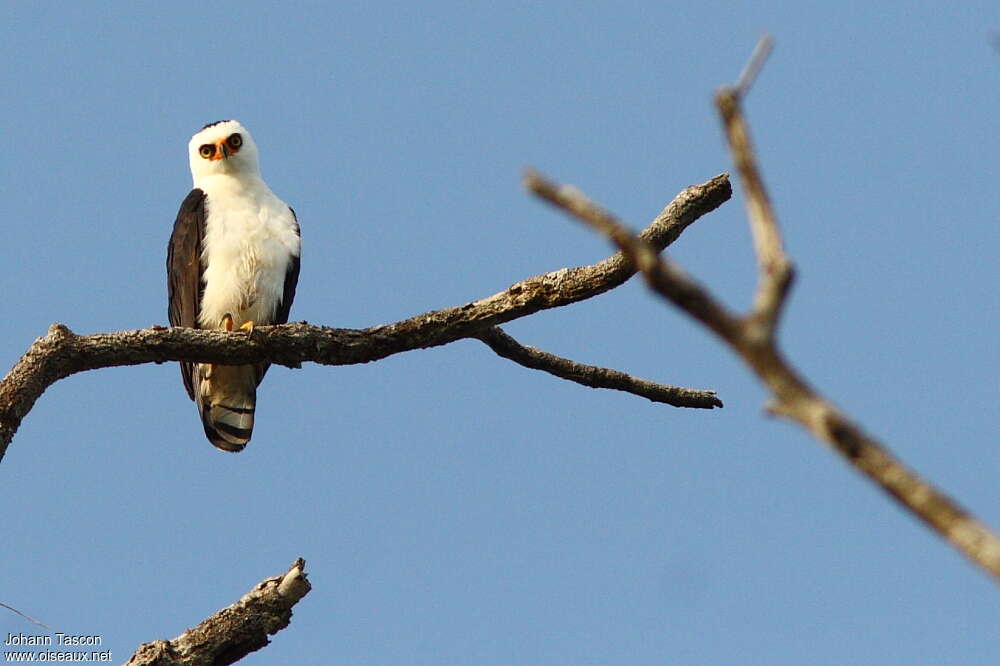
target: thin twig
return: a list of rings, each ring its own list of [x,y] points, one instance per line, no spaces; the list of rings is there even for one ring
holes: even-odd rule
[[[526,367],[544,371],[564,379],[595,388],[613,389],[644,397],[652,401],[671,405],[677,407],[704,408],[723,407],[723,403],[716,395],[715,391],[693,389],[659,384],[615,370],[583,364],[548,353],[536,348],[522,345],[497,326],[486,330],[475,336],[499,355]]]
[[[31,622],[47,629],[50,627],[43,622],[11,606],[4,603],[0,602],[0,606],[9,610],[21,616]]]
[[[723,86],[716,94],[716,102],[734,161],[743,183],[749,220],[759,269],[759,278],[752,308],[752,333],[762,339],[773,339],[785,299],[794,278],[794,269],[785,252],[775,215],[755,158],[748,127],[741,111],[741,101],[746,90],[771,50],[771,39],[766,35],[757,46],[737,86]]]
[[[758,42],[750,58],[744,67],[734,87],[738,97],[741,100],[745,98],[773,49],[774,40],[770,34],[764,34]]]

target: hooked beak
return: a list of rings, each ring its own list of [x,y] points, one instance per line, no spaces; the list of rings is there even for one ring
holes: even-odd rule
[[[230,155],[230,149],[227,144],[225,139],[216,142],[216,151],[211,158],[212,161],[227,159]]]

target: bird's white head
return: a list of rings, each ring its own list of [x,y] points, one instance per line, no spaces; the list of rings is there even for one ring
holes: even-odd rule
[[[250,133],[236,120],[224,120],[207,125],[194,135],[189,143],[189,157],[191,170],[195,187],[203,179],[214,175],[245,176],[260,176],[257,147]]]

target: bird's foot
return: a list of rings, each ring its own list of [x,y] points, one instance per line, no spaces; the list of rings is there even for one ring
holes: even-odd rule
[[[220,324],[221,328],[228,332],[234,332],[234,327],[235,325],[233,316],[227,312],[222,318]],[[247,337],[251,338],[254,331],[255,323],[253,320],[248,320],[239,326],[239,330],[245,332]]]
[[[240,330],[246,331],[247,337],[251,339],[254,331],[255,322],[252,320],[250,320],[245,322],[240,326]]]

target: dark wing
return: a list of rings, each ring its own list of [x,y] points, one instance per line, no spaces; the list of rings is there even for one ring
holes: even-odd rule
[[[166,265],[168,282],[168,318],[171,326],[178,327],[198,328],[198,318],[203,288],[202,279],[201,254],[205,225],[205,193],[199,189],[193,189],[181,204],[169,242]],[[194,400],[194,388],[192,384],[192,363],[181,362],[181,374],[189,397]]]
[[[287,323],[296,289],[300,270],[300,255],[291,257],[287,269],[283,289],[283,296],[275,314],[274,324],[280,324]],[[269,362],[257,366],[257,384],[259,385],[270,366]],[[296,214],[293,209],[289,207],[295,221],[295,230],[297,235],[301,236]]]
[[[292,303],[294,299],[296,289],[300,270],[300,256],[293,256],[290,261],[286,271],[282,300],[276,313],[275,323],[287,323]],[[294,210],[289,207],[296,224],[295,229],[297,235],[301,236],[300,230]]]

